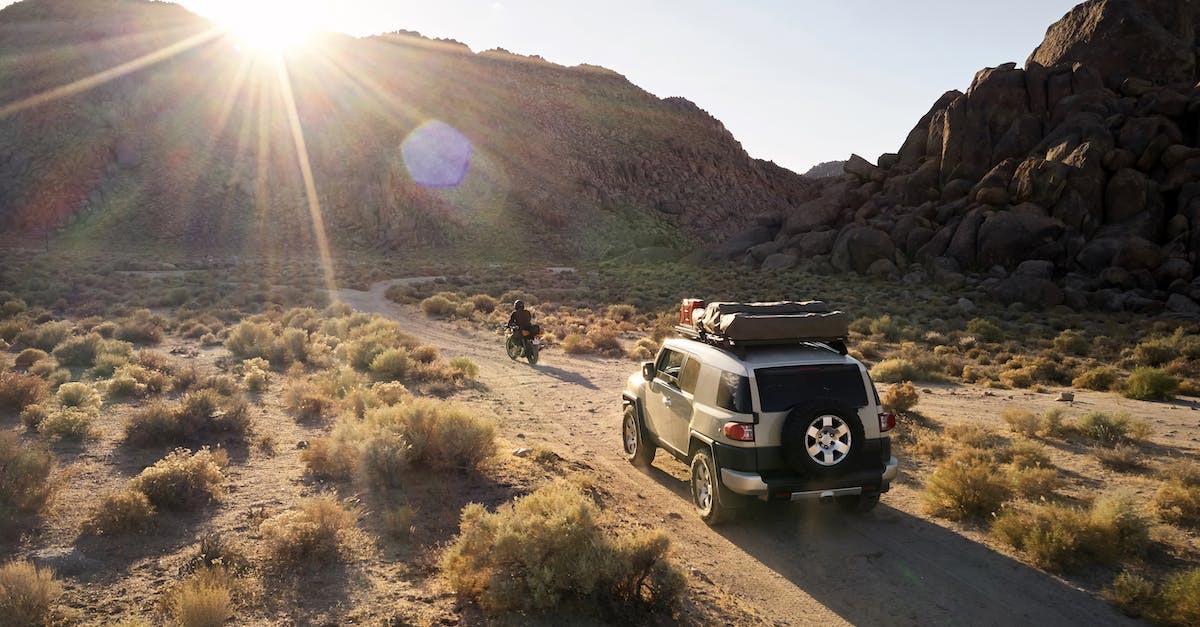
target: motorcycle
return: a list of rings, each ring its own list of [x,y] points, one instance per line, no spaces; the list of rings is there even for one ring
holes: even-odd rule
[[[519,331],[518,327],[508,325],[506,333],[506,351],[508,356],[515,361],[521,358],[525,358],[529,364],[534,365],[538,362],[542,342],[540,329],[530,337],[530,331]]]

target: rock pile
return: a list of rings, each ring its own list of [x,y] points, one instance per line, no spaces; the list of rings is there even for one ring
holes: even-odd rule
[[[1197,266],[1200,244],[1200,87],[1196,83],[1196,29],[1200,24],[1200,3],[1152,0],[1092,0],[1077,7],[1049,29],[1046,38],[1021,69],[1010,63],[978,72],[966,93],[946,92],[912,130],[897,153],[881,155],[876,165],[854,154],[845,164],[845,174],[795,209],[782,213],[768,243],[753,242],[746,260],[766,267],[785,268],[807,260],[841,270],[920,281],[975,281],[998,299],[1032,305],[1200,313]]]

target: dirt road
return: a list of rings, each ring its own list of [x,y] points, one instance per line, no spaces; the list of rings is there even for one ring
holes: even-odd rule
[[[771,624],[942,625],[1092,625],[1132,623],[1101,600],[919,516],[915,491],[901,481],[869,515],[851,515],[817,504],[751,507],[742,517],[718,529],[710,529],[693,514],[687,497],[686,468],[662,452],[648,473],[637,470],[622,459],[619,445],[620,393],[625,379],[638,365],[628,360],[568,356],[553,348],[544,352],[538,367],[507,359],[500,336],[429,320],[415,308],[386,301],[383,291],[398,280],[374,284],[369,291],[339,290],[338,297],[358,310],[377,313],[399,321],[403,329],[439,347],[444,357],[466,356],[479,365],[480,389],[468,392],[461,401],[489,410],[499,419],[501,434],[509,440],[547,447],[567,459],[585,463],[616,499],[613,514],[634,525],[663,529],[672,538],[676,558],[702,586],[708,581],[757,611],[759,618]]]

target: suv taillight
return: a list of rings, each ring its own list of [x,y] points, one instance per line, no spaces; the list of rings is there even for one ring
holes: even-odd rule
[[[885,432],[893,429],[896,425],[896,418],[894,413],[885,411],[878,414],[879,422],[880,432]]]
[[[754,425],[749,423],[728,422],[723,425],[723,434],[730,439],[738,441],[754,441]]]

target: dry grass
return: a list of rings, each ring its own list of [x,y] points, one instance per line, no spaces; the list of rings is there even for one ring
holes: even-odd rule
[[[997,517],[993,529],[994,534],[1025,554],[1028,560],[1037,567],[1054,572],[1062,572],[1094,564],[1111,565],[1126,557],[1142,555],[1149,544],[1149,521],[1140,513],[1134,500],[1128,494],[1117,494],[1098,499],[1087,510],[1051,503],[1044,503],[1025,508],[1008,508]]]
[[[0,466],[0,532],[6,531],[23,517],[40,513],[53,493],[54,484],[48,480],[54,465],[54,456],[43,446],[37,445],[27,446],[20,443],[16,435],[11,432],[0,432],[0,460],[5,460]]]
[[[42,378],[32,374],[10,371],[2,371],[0,375],[0,410],[19,412],[29,405],[39,403],[47,397],[49,392],[49,384]]]
[[[168,596],[167,603],[173,617],[183,627],[219,627],[232,617],[234,613],[232,594],[233,578],[225,568],[219,566],[200,568],[175,588]]]
[[[939,464],[927,479],[921,498],[926,511],[930,514],[955,520],[981,520],[998,511],[1000,507],[1011,495],[1012,490],[1001,476],[997,465],[989,454],[977,448],[967,448],[954,454]]]
[[[145,494],[140,491],[129,489],[123,491],[112,493],[104,497],[85,523],[84,530],[97,535],[118,535],[145,531],[153,524],[155,509]]]
[[[22,561],[13,561],[0,566],[0,622],[6,625],[21,626],[34,626],[50,624],[52,606],[62,594],[63,588],[50,570],[39,568],[28,562]]]
[[[884,393],[882,401],[884,408],[898,412],[907,412],[918,404],[920,399],[920,394],[911,381],[907,381],[902,384],[892,386]]]

